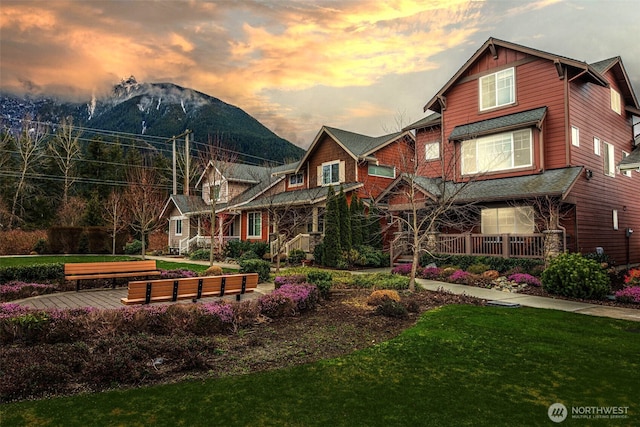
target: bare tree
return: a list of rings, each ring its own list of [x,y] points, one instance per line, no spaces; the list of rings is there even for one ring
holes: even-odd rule
[[[127,174],[127,180],[128,184],[124,191],[123,195],[130,221],[130,227],[141,235],[142,245],[142,258],[145,259],[146,245],[146,236],[163,224],[160,220],[160,214],[163,208],[166,198],[166,192],[158,174],[153,169],[144,167],[132,167]]]
[[[48,135],[46,127],[40,123],[25,119],[23,122],[23,128],[21,134],[16,143],[16,148],[18,159],[17,172],[17,180],[12,202],[10,215],[9,228],[15,227],[21,218],[23,207],[24,198],[33,188],[30,182],[30,178],[37,174],[44,155],[45,141]]]
[[[125,207],[125,202],[123,194],[113,189],[104,203],[103,208],[103,217],[109,229],[109,234],[112,240],[112,254],[115,255],[116,249],[116,242],[118,233],[125,229],[128,224],[126,215],[127,211]]]
[[[67,199],[67,201],[63,202],[57,212],[57,220],[59,225],[72,227],[79,226],[83,216],[87,203],[82,199],[78,197],[71,197]]]
[[[76,166],[81,157],[81,151],[79,143],[81,132],[74,132],[72,117],[67,120],[63,120],[60,128],[56,134],[55,138],[49,143],[49,149],[56,164],[62,173],[64,178],[63,187],[63,203],[67,203],[69,195],[69,190],[77,178],[76,173]]]
[[[198,159],[201,166],[204,171],[211,170],[210,179],[203,182],[202,186],[203,198],[209,205],[209,213],[211,224],[211,239],[209,265],[212,266],[214,262],[216,251],[222,251],[223,242],[221,241],[216,246],[215,241],[217,228],[222,229],[222,224],[217,224],[217,207],[220,199],[228,200],[231,196],[229,193],[228,178],[236,167],[237,155],[233,152],[224,148],[221,138],[217,137],[213,139],[210,135],[208,144]]]

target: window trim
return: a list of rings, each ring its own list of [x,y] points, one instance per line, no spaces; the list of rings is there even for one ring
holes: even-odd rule
[[[611,144],[603,141],[603,171],[605,175],[611,177],[615,177],[615,147]]]
[[[321,165],[321,177],[322,179],[321,186],[328,186],[337,184],[341,183],[340,174],[341,176],[340,169],[340,160],[336,160],[334,161],[326,162],[322,164]],[[324,178],[325,176],[324,170],[325,172],[325,167],[331,168],[335,165],[337,165],[338,171],[337,176],[337,180],[335,181],[332,180],[326,183]],[[331,173],[331,177],[333,180],[333,173]]]
[[[618,214],[618,210],[617,209],[613,209],[612,212],[612,220],[613,230],[618,230],[619,228]]]
[[[620,93],[612,87],[610,88],[611,92],[611,109],[615,112],[620,115],[622,114],[622,101]]]
[[[247,238],[256,239],[262,238],[262,211],[252,211],[247,213]],[[250,234],[252,229],[255,228],[255,221],[258,217],[259,221],[258,231],[257,229],[258,234]],[[251,220],[253,216],[253,221]],[[253,230],[254,232],[257,230]]]
[[[579,129],[577,126],[571,126],[571,141],[572,145],[578,147],[580,146],[580,142]]]
[[[510,67],[493,73],[482,76],[478,80],[479,107],[479,111],[486,111],[506,106],[515,104],[516,100],[516,78],[515,67]],[[510,97],[509,102],[503,103],[499,103],[498,90],[498,75],[510,71],[511,75]],[[494,91],[495,95],[492,105],[487,107],[483,107],[483,82],[488,78],[493,78]]]
[[[598,156],[601,156],[601,145],[600,138],[594,136],[593,140],[594,148],[594,154]]]
[[[304,185],[304,174],[302,173],[296,173],[298,174],[293,174],[289,175],[289,187],[296,187]],[[298,177],[299,175],[300,179],[300,182],[293,183],[292,180],[294,177]]]
[[[440,151],[440,141],[436,141],[438,142],[429,142],[425,143],[425,160],[427,161],[431,161],[440,160],[441,156]],[[435,156],[429,156],[429,151],[436,151]],[[429,150],[428,146],[429,147],[436,147],[436,150]]]
[[[468,140],[462,142],[460,150],[461,156],[460,166],[462,176],[468,176],[483,173],[489,173],[515,170],[532,167],[534,160],[534,147],[533,132],[529,127],[524,129],[518,129],[513,131],[494,134]],[[478,150],[478,142],[491,138],[496,138],[502,135],[510,135],[511,143],[511,166],[505,168],[495,169],[479,170],[478,165],[478,160],[477,156]],[[514,140],[513,136],[515,132],[528,131],[529,137],[529,160],[527,164],[514,166],[515,151]],[[465,144],[468,144],[473,142],[475,151],[474,155],[475,163],[476,163],[472,171],[467,171],[465,164],[465,159],[464,150]]]
[[[368,171],[367,171],[369,176],[382,177],[380,178],[395,179],[396,177],[396,170],[395,166],[380,165],[372,164],[368,164]],[[389,170],[393,173],[391,176],[374,173],[370,172],[372,167],[377,168],[381,168]]]

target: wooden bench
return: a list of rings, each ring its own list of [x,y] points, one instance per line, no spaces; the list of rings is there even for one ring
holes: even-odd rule
[[[111,287],[115,288],[116,278],[133,278],[158,276],[162,273],[157,269],[155,260],[144,260],[142,261],[128,261],[106,262],[76,263],[68,263],[64,265],[65,280],[76,280],[76,291],[80,291],[80,280],[103,279],[113,279]]]
[[[196,300],[207,297],[222,297],[226,295],[236,295],[236,300],[240,300],[241,295],[252,292],[256,289],[258,282],[258,273],[248,273],[246,274],[238,274],[189,278],[165,279],[129,282],[128,289],[128,294],[126,298],[121,298],[121,302],[126,305],[137,304],[147,304],[157,302],[177,301],[183,299],[189,299]]]

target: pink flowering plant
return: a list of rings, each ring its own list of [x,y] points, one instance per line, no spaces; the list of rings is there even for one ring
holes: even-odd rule
[[[52,293],[56,291],[56,285],[50,284],[29,283],[20,281],[12,281],[4,284],[0,285],[0,301],[5,302],[39,295]]]
[[[449,276],[448,280],[454,283],[462,284],[466,284],[471,274],[463,270],[456,270]]]
[[[161,274],[160,278],[163,279],[186,278],[198,277],[197,273],[191,270],[183,269],[175,269],[171,270],[160,270]]]
[[[433,280],[435,279],[439,279],[442,273],[442,269],[438,267],[426,267],[420,272],[420,276],[425,279],[429,279]]]
[[[518,284],[526,284],[532,286],[540,287],[541,283],[539,279],[529,274],[521,273],[516,273],[508,276],[508,281],[514,282]]]
[[[616,292],[615,295],[616,299],[622,302],[635,303],[640,304],[640,286],[629,286]]]
[[[305,283],[307,280],[307,276],[304,274],[294,274],[296,275],[278,276],[274,278],[274,284],[276,289],[286,284],[296,284]]]
[[[391,270],[392,275],[393,274],[404,275],[409,275],[411,272],[412,268],[412,264],[410,263],[408,264],[402,264],[395,267]]]
[[[306,283],[300,284],[285,284],[267,295],[262,296],[259,301],[260,309],[262,314],[269,317],[280,317],[290,315],[294,315],[302,311],[314,308],[318,302],[319,296],[317,286]]]

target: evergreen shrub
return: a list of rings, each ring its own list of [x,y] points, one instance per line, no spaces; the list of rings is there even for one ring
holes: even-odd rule
[[[602,299],[609,293],[610,289],[609,277],[598,262],[583,257],[578,253],[570,254],[566,253],[558,256],[552,259],[548,267],[542,274],[541,280],[543,288],[549,293],[568,297],[586,299]]]

